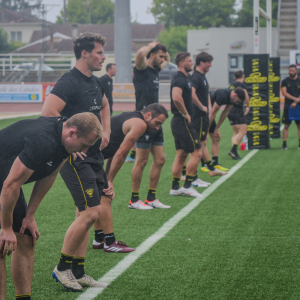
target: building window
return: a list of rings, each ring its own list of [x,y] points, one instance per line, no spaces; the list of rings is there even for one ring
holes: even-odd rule
[[[243,54],[239,55],[235,54],[229,54],[229,84],[230,84],[235,81],[234,77],[234,73],[239,70],[243,70],[244,69],[243,64]]]
[[[22,42],[22,32],[18,31],[19,32],[11,32],[11,39],[12,43],[14,41],[18,41]]]

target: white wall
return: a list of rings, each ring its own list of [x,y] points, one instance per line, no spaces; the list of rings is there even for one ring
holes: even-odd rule
[[[229,84],[229,54],[253,54],[253,28],[210,28],[206,30],[188,30],[188,39],[187,43],[188,47],[187,51],[190,52],[193,57],[206,48],[206,52],[210,53],[214,57],[209,73],[206,75],[211,88],[226,88]],[[260,39],[259,43],[260,49],[260,53],[266,53],[266,28],[260,28]],[[276,56],[275,47],[277,28],[273,28],[272,35],[272,52],[272,56]],[[244,45],[239,49],[231,48],[240,44]]]

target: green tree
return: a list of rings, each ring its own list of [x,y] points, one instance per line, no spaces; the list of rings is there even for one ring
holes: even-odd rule
[[[94,24],[110,24],[114,22],[114,2],[111,0],[69,0],[67,6],[67,23]],[[57,17],[56,23],[63,23],[63,15],[64,13],[62,9],[61,15]]]
[[[15,11],[22,12],[26,11],[31,14],[37,14],[40,12],[38,11],[41,7],[41,1],[39,0],[0,0],[0,9],[5,8]]]
[[[15,41],[10,43],[8,40],[8,33],[2,28],[0,28],[0,53],[8,53],[26,44],[24,44],[18,41]]]
[[[160,33],[158,40],[164,45],[166,46],[170,55],[172,61],[174,61],[175,56],[178,52],[182,52],[187,51],[187,30],[198,29],[202,29],[201,25],[197,27],[181,25],[182,26],[171,26]]]
[[[171,25],[176,26],[186,25],[187,26],[202,26],[208,28],[208,27],[231,26],[232,24],[232,16],[235,12],[234,8],[235,0],[153,0],[152,6],[149,10],[155,18],[156,22],[160,22],[165,23],[167,28]]]
[[[234,26],[237,27],[253,27],[253,0],[243,0],[242,4],[242,8],[237,13],[237,19],[234,20]],[[277,24],[278,1],[279,0],[273,0],[272,3],[272,26],[276,26]],[[266,20],[262,17],[260,17],[260,26],[265,27],[266,25]],[[260,1],[260,7],[266,11],[266,1]]]

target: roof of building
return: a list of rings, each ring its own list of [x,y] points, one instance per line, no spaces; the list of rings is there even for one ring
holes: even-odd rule
[[[18,23],[40,23],[44,21],[31,15],[29,15],[23,12],[19,12],[10,10],[6,8],[4,8],[0,10],[0,23],[2,24],[9,23],[7,24]],[[48,22],[47,22],[48,24],[50,23]]]
[[[78,24],[77,28],[74,31],[74,25],[68,24],[51,24],[44,32],[44,42],[43,39],[43,30],[38,30],[34,31],[31,38],[30,43],[14,51],[14,53],[41,53],[43,48],[43,42],[45,43],[44,47],[47,53],[73,52],[73,39],[72,35],[78,36],[82,33],[86,32],[99,33],[106,38],[106,44],[104,48],[106,52],[114,52],[114,24]],[[135,52],[141,47],[135,42],[147,40],[151,41],[156,39],[160,32],[164,30],[164,24],[131,24],[132,32],[132,52]]]

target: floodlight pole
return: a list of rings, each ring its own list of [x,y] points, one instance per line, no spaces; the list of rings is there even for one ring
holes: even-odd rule
[[[264,11],[259,5],[259,0],[253,0],[253,18],[254,38],[254,53],[259,53],[259,15],[265,18],[267,23],[266,33],[267,35],[266,39],[267,45],[267,52],[271,57],[272,55],[272,0],[267,0],[266,3],[267,8],[267,12]]]

